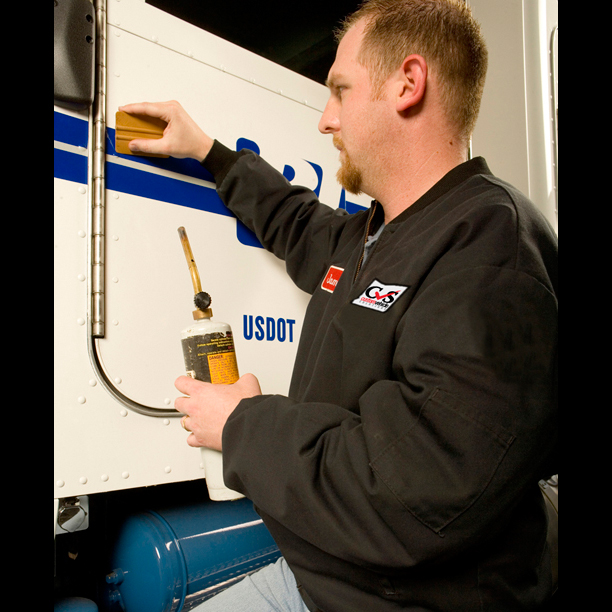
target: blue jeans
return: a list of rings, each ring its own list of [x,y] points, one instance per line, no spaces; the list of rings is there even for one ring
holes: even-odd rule
[[[282,556],[273,564],[267,566],[256,572],[247,576],[238,583],[193,609],[193,612],[309,612],[298,591],[295,577]]]

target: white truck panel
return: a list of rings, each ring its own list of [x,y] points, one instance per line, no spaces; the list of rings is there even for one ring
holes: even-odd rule
[[[214,185],[206,179],[185,175],[180,164],[169,169],[151,158],[116,156],[112,140],[117,107],[130,102],[177,99],[207,132],[231,148],[242,138],[256,143],[264,157],[281,172],[288,165],[295,171],[294,183],[316,188],[320,181],[311,162],[322,168],[320,198],[335,207],[341,202],[341,190],[334,177],[339,159],[330,139],[319,134],[316,127],[327,97],[326,88],[137,0],[108,3],[107,104],[106,225],[105,288],[105,337],[96,341],[104,371],[119,391],[134,401],[152,408],[171,409],[178,394],[173,381],[184,372],[179,332],[192,322],[193,287],[176,228],[185,225],[205,291],[212,295],[213,319],[229,322],[234,332],[240,373],[253,372],[258,376],[264,393],[287,393],[307,297],[289,281],[282,262],[260,248],[243,244],[238,239],[236,218],[196,208],[200,195],[215,199]],[[87,353],[89,214],[87,184],[56,177],[55,268],[56,272],[55,493],[56,498],[202,478],[199,450],[188,447],[178,418],[156,418],[139,415],[115,400],[97,379]],[[188,188],[197,190],[178,203],[169,202],[163,192],[150,191],[156,180],[169,181],[169,198]],[[86,150],[59,140],[55,149],[86,157]],[[262,340],[245,338],[245,316],[252,332],[265,331]],[[369,207],[369,198],[349,196],[350,202]],[[84,121],[84,114],[55,110]]]

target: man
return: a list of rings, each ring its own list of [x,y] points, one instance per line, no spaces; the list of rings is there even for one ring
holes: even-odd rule
[[[213,386],[179,376],[175,386],[188,397],[176,399],[175,408],[184,413],[189,445],[223,449],[225,484],[252,499],[285,558],[202,605],[204,611],[307,610],[329,612],[534,611],[551,595],[550,557],[546,542],[547,518],[537,481],[554,473],[553,453],[556,443],[556,240],[547,222],[521,193],[492,175],[482,157],[467,161],[467,144],[477,116],[486,70],[486,47],[465,3],[452,0],[371,0],[346,21],[328,80],[331,95],[318,127],[340,151],[339,181],[353,193],[362,191],[375,198],[370,211],[353,215],[321,205],[310,190],[292,186],[253,152],[231,152],[202,132],[176,103],[125,105],[124,112],[153,115],[170,122],[161,141],[132,140],[131,149],[197,158],[214,174],[220,197],[272,252],[284,259],[291,278],[312,296],[305,318],[289,396],[262,395],[256,378],[249,373],[230,386]],[[331,270],[341,275],[333,289],[324,286]]]

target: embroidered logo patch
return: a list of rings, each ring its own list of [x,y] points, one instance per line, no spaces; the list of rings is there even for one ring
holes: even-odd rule
[[[326,291],[333,293],[342,274],[344,269],[331,265],[321,285],[321,288]]]
[[[381,312],[386,312],[395,302],[399,297],[409,286],[393,285],[386,285],[375,279],[366,290],[356,299],[351,302],[354,304]]]

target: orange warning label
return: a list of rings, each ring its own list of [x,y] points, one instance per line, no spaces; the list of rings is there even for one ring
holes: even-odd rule
[[[232,331],[225,333],[217,332],[192,336],[181,339],[187,374],[197,380],[217,384],[230,384],[235,382],[239,377],[233,340]]]
[[[231,384],[235,382],[239,379],[238,369],[235,352],[226,352],[212,355],[208,354],[208,361],[211,383],[216,384]]]

